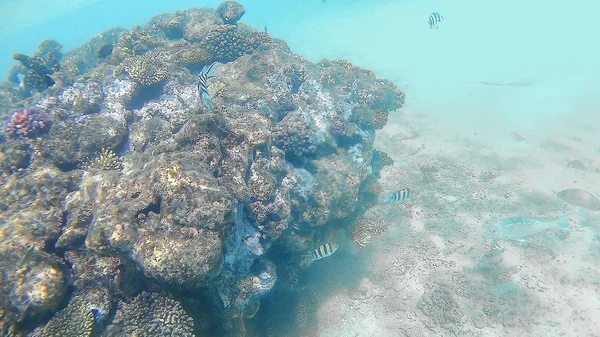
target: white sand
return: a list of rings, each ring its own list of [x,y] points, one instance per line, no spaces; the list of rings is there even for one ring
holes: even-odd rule
[[[486,226],[506,217],[520,215],[553,218],[575,210],[556,198],[553,191],[576,186],[598,193],[599,141],[592,130],[565,132],[562,128],[533,133],[526,140],[518,141],[511,138],[509,132],[498,132],[495,138],[484,132],[478,135],[465,131],[471,126],[447,125],[438,122],[436,117],[412,112],[407,107],[378,135],[377,146],[391,154],[396,164],[383,170],[383,183],[388,192],[409,185],[415,192],[413,203],[404,213],[387,236],[371,244],[363,256],[359,251],[357,259],[366,258],[370,276],[341,288],[324,300],[319,310],[317,336],[545,336],[597,336],[600,329],[600,268],[600,242],[593,235],[600,232],[600,215],[581,211],[579,225],[591,225],[597,228],[578,227],[569,235],[552,231],[533,239],[527,248],[516,243],[500,242],[504,251],[491,251],[482,236]],[[586,165],[586,172],[566,167],[567,160],[580,160]],[[424,166],[435,167],[433,174],[425,180],[421,170]]]

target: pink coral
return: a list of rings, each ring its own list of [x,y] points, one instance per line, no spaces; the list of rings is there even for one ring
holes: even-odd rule
[[[14,112],[6,130],[7,134],[10,138],[25,137],[34,137],[38,135],[49,127],[50,123],[44,116],[40,110],[35,108],[22,108],[21,110]]]

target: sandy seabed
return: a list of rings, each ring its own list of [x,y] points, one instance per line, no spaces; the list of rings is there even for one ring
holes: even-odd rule
[[[595,134],[598,112],[553,120],[537,131],[513,129],[510,124],[480,125],[473,123],[452,123],[411,108],[410,101],[402,112],[392,114],[386,127],[378,132],[376,146],[389,154],[396,163],[382,172],[382,184],[386,193],[408,186],[415,192],[412,201],[391,206],[387,209],[398,222],[385,235],[361,250],[347,242],[336,257],[317,267],[312,285],[321,301],[315,316],[316,322],[308,336],[600,336],[600,228],[597,214],[574,208],[556,198],[555,193],[565,188],[581,188],[596,194],[600,189],[597,182],[600,175],[600,142]],[[506,217],[526,216],[554,219],[572,212],[570,224],[574,229],[570,234],[555,229],[533,238],[525,245],[515,242],[502,242],[493,250],[483,236],[487,227]]]

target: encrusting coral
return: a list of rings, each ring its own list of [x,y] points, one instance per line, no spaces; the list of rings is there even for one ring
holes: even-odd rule
[[[129,303],[122,302],[117,312],[113,324],[104,335],[108,337],[116,336],[138,336],[155,337],[170,336],[193,337],[193,320],[185,311],[179,302],[171,298],[157,294],[144,292],[137,296]]]

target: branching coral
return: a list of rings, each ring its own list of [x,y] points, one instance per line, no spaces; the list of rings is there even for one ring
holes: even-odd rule
[[[50,125],[50,122],[38,108],[24,108],[15,112],[14,112],[6,129],[7,135],[11,138],[26,137],[33,138],[37,136],[47,129]]]
[[[122,169],[122,164],[121,159],[117,156],[113,150],[109,149],[103,149],[98,157],[94,159],[88,164],[88,168],[94,169],[109,170],[117,170],[117,171]]]

